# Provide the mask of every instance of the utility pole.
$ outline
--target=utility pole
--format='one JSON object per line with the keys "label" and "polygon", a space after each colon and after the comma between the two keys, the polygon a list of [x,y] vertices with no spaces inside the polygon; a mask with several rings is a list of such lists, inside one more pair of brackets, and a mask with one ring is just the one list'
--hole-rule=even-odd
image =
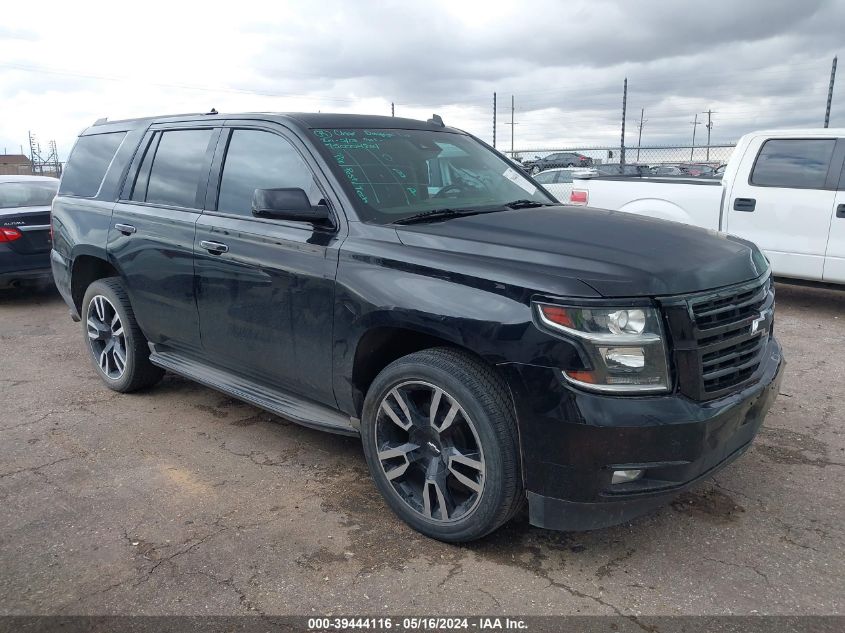
{"label": "utility pole", "polygon": [[707,125],[706,123],[707,135],[706,162],[709,162],[710,158],[711,131],[713,126],[712,119],[713,110],[709,109],[705,112],[708,116]]}
{"label": "utility pole", "polygon": [[394,117],[395,115],[395,107],[394,102],[391,102],[391,117]]}
{"label": "utility pole", "polygon": [[702,123],[697,121],[697,114],[696,114],[692,123],[693,127],[692,143],[690,157],[690,162],[692,162],[695,145],[695,140],[697,124],[698,126]]}
{"label": "utility pole", "polygon": [[519,123],[514,121],[515,108],[515,104],[514,97],[512,94],[511,105],[511,122],[506,124],[511,126],[511,158],[514,154],[514,126]]}
{"label": "utility pole", "polygon": [[497,113],[497,95],[495,91],[493,94],[493,144],[494,150],[496,147],[496,139],[497,123],[496,119]]}
{"label": "utility pole", "polygon": [[640,122],[638,126],[638,135],[637,158],[637,162],[639,162],[640,156],[641,143],[643,126],[646,121],[643,117],[644,117],[644,108],[641,108],[641,115]]}
{"label": "utility pole", "polygon": [[837,65],[837,57],[835,56],[832,62],[828,95],[827,100],[824,127],[829,128],[829,122],[833,91]]}
{"label": "utility pole", "polygon": [[622,116],[621,136],[620,159],[620,165],[625,166],[625,125],[627,102],[627,76],[624,80],[623,89]]}

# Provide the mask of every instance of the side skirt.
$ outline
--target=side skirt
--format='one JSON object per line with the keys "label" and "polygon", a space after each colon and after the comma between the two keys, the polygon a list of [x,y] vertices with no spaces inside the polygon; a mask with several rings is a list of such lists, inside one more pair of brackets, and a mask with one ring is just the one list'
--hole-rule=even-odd
{"label": "side skirt", "polygon": [[211,367],[201,362],[172,351],[159,351],[151,346],[150,361],[157,366],[256,406],[307,427],[343,435],[358,436],[360,431],[353,424],[353,419],[331,408],[299,398],[272,387],[260,384],[222,369]]}

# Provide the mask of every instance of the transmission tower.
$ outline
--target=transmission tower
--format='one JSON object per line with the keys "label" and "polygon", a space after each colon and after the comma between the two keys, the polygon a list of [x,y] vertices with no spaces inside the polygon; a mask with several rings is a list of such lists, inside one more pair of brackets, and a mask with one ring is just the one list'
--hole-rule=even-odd
{"label": "transmission tower", "polygon": [[50,140],[48,144],[48,152],[46,156],[42,153],[40,143],[35,134],[29,131],[29,140],[31,171],[35,175],[53,175],[57,177],[61,176],[61,164],[58,158],[58,153],[55,140]]}

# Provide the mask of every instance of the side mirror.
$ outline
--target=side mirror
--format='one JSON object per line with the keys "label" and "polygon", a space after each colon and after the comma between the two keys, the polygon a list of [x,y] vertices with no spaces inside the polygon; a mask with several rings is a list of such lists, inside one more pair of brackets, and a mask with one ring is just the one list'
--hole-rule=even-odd
{"label": "side mirror", "polygon": [[253,194],[252,207],[252,214],[257,217],[316,223],[321,223],[329,220],[329,211],[327,205],[311,205],[307,195],[302,188],[279,188],[277,189],[256,189]]}

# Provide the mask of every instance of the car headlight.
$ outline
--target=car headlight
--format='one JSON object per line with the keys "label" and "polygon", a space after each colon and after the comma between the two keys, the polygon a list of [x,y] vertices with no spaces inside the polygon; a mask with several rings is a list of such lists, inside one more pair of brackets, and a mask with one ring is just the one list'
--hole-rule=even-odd
{"label": "car headlight", "polygon": [[621,307],[609,306],[570,306],[536,303],[535,310],[540,323],[550,329],[578,340],[587,357],[588,367],[576,370],[562,369],[566,381],[589,390],[618,393],[665,392],[670,385],[665,346],[660,316],[657,310],[648,306]]}

